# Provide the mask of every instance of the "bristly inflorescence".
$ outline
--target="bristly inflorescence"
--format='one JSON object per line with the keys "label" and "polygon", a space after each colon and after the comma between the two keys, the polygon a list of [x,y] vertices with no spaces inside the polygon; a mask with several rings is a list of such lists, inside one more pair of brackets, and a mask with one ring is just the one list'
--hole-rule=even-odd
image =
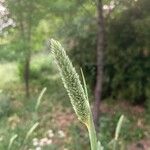
{"label": "bristly inflorescence", "polygon": [[51,51],[54,57],[56,63],[59,69],[64,86],[66,89],[72,104],[75,111],[77,115],[79,120],[83,122],[84,124],[88,125],[90,118],[90,108],[89,103],[84,90],[79,79],[79,77],[76,71],[71,62],[66,54],[65,50],[64,49],[59,42],[56,41],[52,39],[50,41],[50,45]]}

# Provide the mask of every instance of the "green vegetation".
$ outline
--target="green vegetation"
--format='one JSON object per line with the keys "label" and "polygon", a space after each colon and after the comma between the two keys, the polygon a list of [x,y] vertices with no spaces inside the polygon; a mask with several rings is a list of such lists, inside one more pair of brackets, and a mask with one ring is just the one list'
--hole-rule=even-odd
{"label": "green vegetation", "polygon": [[[0,136],[2,140],[0,147],[2,150],[8,148],[8,142],[14,135],[18,135],[14,141],[12,147],[13,150],[22,149],[22,144],[25,138],[27,133],[34,124],[38,121],[39,125],[32,134],[25,146],[27,148],[34,148],[32,140],[38,139],[39,143],[43,138],[48,136],[48,131],[53,129],[54,137],[50,138],[53,142],[49,146],[45,146],[44,150],[47,149],[53,150],[57,149],[66,148],[75,150],[79,150],[84,148],[89,149],[89,143],[88,136],[86,132],[80,123],[76,121],[76,117],[72,117],[74,113],[68,108],[70,107],[69,100],[63,87],[60,83],[60,78],[55,67],[54,68],[55,64],[51,63],[49,67],[53,69],[53,74],[45,78],[48,78],[50,82],[44,82],[45,75],[37,84],[33,78],[32,83],[32,90],[33,95],[30,99],[26,99],[23,95],[22,86],[21,81],[15,81],[15,83],[13,79],[17,74],[9,81],[9,85],[5,83],[5,87],[2,92],[9,92],[10,96],[5,96],[10,99],[8,104],[12,106],[5,113],[1,118],[0,125]],[[131,116],[134,112],[132,110],[128,111],[128,106],[124,105],[124,110],[121,108],[121,103],[115,104],[111,101],[107,105],[109,111],[103,112],[101,119],[101,125],[100,134],[98,134],[98,138],[101,140],[102,144],[106,147],[113,137],[116,126],[120,115],[124,113],[127,119],[123,125],[120,135],[121,140],[125,141],[126,144],[132,141],[136,141],[149,136],[147,135],[150,131],[148,128],[141,128],[136,124],[141,121],[146,123],[144,127],[148,126],[148,122],[143,120],[143,116],[147,116],[144,112],[139,114],[138,112]],[[47,87],[47,91],[43,96],[38,112],[35,111],[35,107],[37,103],[38,96],[44,85]],[[38,58],[39,69],[43,65],[43,61],[41,61],[43,57],[49,60],[49,57],[41,55]],[[59,130],[63,131],[66,137],[59,138]],[[69,120],[65,123],[60,123],[66,120],[64,119]],[[113,111],[117,113],[110,112],[115,108]],[[127,132],[131,130],[134,132]],[[14,70],[12,67],[12,73]],[[16,90],[16,84],[18,88]]]}
{"label": "green vegetation", "polygon": [[[119,150],[144,149],[149,149],[150,129],[150,55],[149,46],[150,48],[150,19],[149,0],[58,0],[54,1],[50,0],[0,0],[0,102],[0,150],[84,150],[82,149],[90,150],[90,141],[88,133],[85,127],[82,123],[86,125],[90,132],[89,125],[92,119],[91,113],[96,111],[98,115],[97,119],[98,123],[94,122],[97,126],[96,131],[97,136],[94,143],[100,141],[105,150],[110,150],[116,146]],[[67,51],[62,53],[54,53],[50,56],[49,45],[49,39],[57,39]],[[54,61],[54,57],[60,69],[66,69],[62,74],[67,92],[63,86],[57,66]],[[119,119],[121,115],[125,116],[123,120],[118,139],[116,135]],[[73,63],[67,62],[60,56],[64,56],[68,59],[66,52]],[[76,119],[76,113],[81,123]],[[76,104],[81,101],[82,106]],[[96,95],[98,98],[98,103],[96,103]],[[72,108],[72,103],[74,107],[75,113]],[[60,60],[64,64],[59,64]],[[72,67],[72,63],[76,70]],[[68,73],[72,74],[68,77]],[[67,93],[70,93],[68,98]],[[68,99],[71,98],[71,103]]]}
{"label": "green vegetation", "polygon": [[[55,60],[59,69],[62,79],[64,86],[65,87],[67,91],[73,107],[77,115],[79,120],[84,124],[85,124],[88,130],[91,144],[91,150],[95,150],[99,149],[102,150],[101,145],[98,145],[97,136],[96,138],[96,133],[93,120],[92,114],[89,103],[87,92],[86,84],[85,82],[84,89],[83,88],[80,82],[78,74],[77,74],[75,69],[72,64],[65,52],[63,47],[62,47],[60,43],[52,39],[50,42],[50,49],[52,52]],[[83,80],[85,81],[85,80],[83,75]]]}

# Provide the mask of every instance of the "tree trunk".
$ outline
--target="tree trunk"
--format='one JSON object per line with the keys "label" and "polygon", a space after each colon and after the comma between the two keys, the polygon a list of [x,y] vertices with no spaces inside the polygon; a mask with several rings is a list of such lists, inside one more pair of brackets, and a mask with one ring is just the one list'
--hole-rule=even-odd
{"label": "tree trunk", "polygon": [[30,95],[29,83],[30,75],[30,56],[26,56],[25,62],[24,65],[24,75],[25,87],[26,97],[28,98]]}
{"label": "tree trunk", "polygon": [[97,39],[98,37],[97,42],[97,67],[96,80],[95,91],[94,95],[95,101],[93,109],[94,121],[96,128],[99,126],[99,121],[100,111],[99,107],[100,109],[100,104],[102,96],[102,92],[103,76],[103,68],[104,64],[103,60],[104,62],[103,56],[104,58],[105,42],[105,29],[104,22],[103,11],[103,7],[102,0],[98,0],[97,3],[97,7],[98,19],[97,17],[98,25],[98,32]]}

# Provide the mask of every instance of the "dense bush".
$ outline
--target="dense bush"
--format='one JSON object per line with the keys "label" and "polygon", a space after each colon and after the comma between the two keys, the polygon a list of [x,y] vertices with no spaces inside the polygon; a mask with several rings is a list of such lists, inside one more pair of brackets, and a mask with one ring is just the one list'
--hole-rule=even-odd
{"label": "dense bush", "polygon": [[7,116],[9,114],[11,106],[10,103],[10,97],[7,95],[3,93],[0,93],[0,118],[4,116]]}
{"label": "dense bush", "polygon": [[[49,80],[49,76],[53,76],[56,72],[56,67],[48,62],[52,59],[46,56],[48,55],[44,54],[36,54],[38,55],[34,55],[31,62],[30,67],[30,79],[31,81],[35,81],[42,84],[43,83],[48,82]],[[24,63],[19,63],[18,66],[19,72],[19,76],[21,80],[23,80],[24,68],[24,66],[23,68]]]}
{"label": "dense bush", "polygon": [[[104,63],[105,63],[104,70],[103,96],[104,99],[110,97],[117,99],[125,99],[129,100],[134,103],[140,103],[144,104],[147,99],[148,101],[149,85],[150,87],[149,78],[150,71],[149,46],[150,46],[148,41],[150,37],[149,32],[150,29],[149,24],[150,23],[149,12],[148,6],[149,2],[148,0],[140,1],[136,4],[131,6],[124,10],[114,17],[109,19],[106,23],[107,35],[107,48],[105,52],[105,56]],[[96,53],[96,28],[92,21],[85,25],[86,29],[84,33],[80,34],[75,33],[74,40],[74,44],[71,50],[72,58],[76,60],[86,73],[86,76],[89,84],[94,88],[95,81],[96,67],[95,59]]]}
{"label": "dense bush", "polygon": [[11,61],[16,60],[18,56],[17,56],[13,46],[11,45],[4,44],[0,44],[0,50],[1,48],[0,53],[0,60],[1,62],[6,61]]}

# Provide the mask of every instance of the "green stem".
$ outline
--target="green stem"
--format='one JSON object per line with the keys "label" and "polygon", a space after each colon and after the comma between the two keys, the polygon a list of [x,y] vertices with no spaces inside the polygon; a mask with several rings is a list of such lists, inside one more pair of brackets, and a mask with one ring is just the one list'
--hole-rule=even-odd
{"label": "green stem", "polygon": [[88,127],[89,137],[90,138],[91,150],[97,150],[97,138],[94,124],[93,122],[92,115],[91,116],[90,123]]}

